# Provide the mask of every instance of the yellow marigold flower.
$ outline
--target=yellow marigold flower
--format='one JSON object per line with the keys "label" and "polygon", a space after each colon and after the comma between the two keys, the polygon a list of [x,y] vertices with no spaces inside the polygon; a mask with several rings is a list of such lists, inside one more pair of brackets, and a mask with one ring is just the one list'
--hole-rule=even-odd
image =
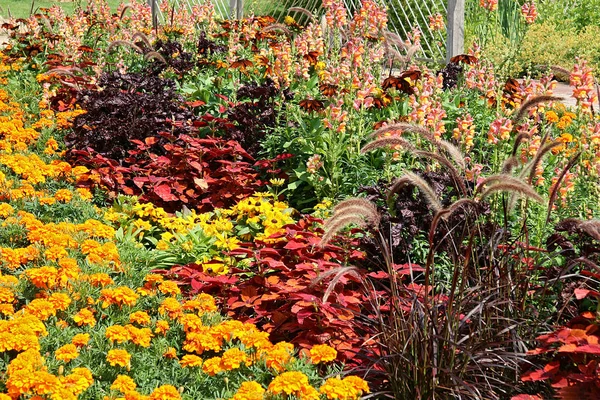
{"label": "yellow marigold flower", "polygon": [[132,378],[126,375],[118,375],[113,383],[110,388],[112,390],[116,390],[124,393],[135,390],[137,386]]}
{"label": "yellow marigold flower", "polygon": [[174,296],[180,294],[181,292],[176,282],[172,281],[164,281],[159,284],[158,289],[162,294]]}
{"label": "yellow marigold flower", "polygon": [[184,355],[179,362],[182,367],[198,367],[202,366],[202,362],[203,362],[202,358],[199,357],[195,355],[193,355],[187,354],[189,355]]}
{"label": "yellow marigold flower", "polygon": [[233,348],[226,350],[223,354],[221,358],[221,368],[226,371],[236,369],[240,367],[242,363],[248,364],[248,358],[246,353],[238,348]]}
{"label": "yellow marigold flower", "polygon": [[63,362],[68,362],[78,357],[79,353],[79,352],[76,346],[72,344],[67,344],[58,348],[55,352],[55,358],[58,360],[65,361]]}
{"label": "yellow marigold flower", "polygon": [[129,320],[132,323],[136,323],[142,325],[146,325],[150,323],[150,317],[146,312],[142,311],[138,311],[131,314]]}
{"label": "yellow marigold flower", "polygon": [[285,342],[279,342],[270,349],[267,350],[265,359],[267,367],[275,370],[279,372],[284,371],[284,366],[292,360],[293,360],[292,355],[294,351],[294,347],[293,344]]}
{"label": "yellow marigold flower", "polygon": [[76,334],[72,339],[72,344],[73,344],[78,347],[81,347],[86,346],[90,339],[90,335],[86,333],[87,334]]}
{"label": "yellow marigold flower", "polygon": [[305,388],[304,386],[298,395],[299,400],[320,400],[321,398],[318,391],[315,388],[311,386],[306,386]]}
{"label": "yellow marigold flower", "polygon": [[[175,348],[174,347],[170,347],[163,353],[163,357],[170,359],[176,359],[177,357],[177,352]],[[184,357],[185,359],[185,356]]]}
{"label": "yellow marigold flower", "polygon": [[12,304],[0,304],[0,314],[7,315],[5,316],[10,316],[14,314],[14,308]]}
{"label": "yellow marigold flower", "polygon": [[265,390],[260,384],[254,381],[250,381],[246,382],[243,382],[238,390],[234,396],[231,400],[263,400],[264,396]]}
{"label": "yellow marigold flower", "polygon": [[14,209],[10,204],[6,203],[0,203],[0,217],[5,218],[6,218],[13,214],[14,213]]}
{"label": "yellow marigold flower", "polygon": [[357,376],[350,375],[345,378],[344,377],[344,381],[352,387],[359,392],[359,395],[370,392],[368,384],[365,380]]}
{"label": "yellow marigold flower", "polygon": [[152,285],[156,284],[157,283],[163,282],[164,279],[162,275],[156,274],[147,274],[144,279],[144,281]]}
{"label": "yellow marigold flower", "polygon": [[71,201],[73,196],[72,192],[70,190],[66,189],[60,189],[58,190],[57,190],[54,196],[55,199],[60,202],[66,203]]}
{"label": "yellow marigold flower", "polygon": [[116,342],[120,344],[125,342],[131,340],[130,331],[124,327],[119,325],[114,325],[106,328],[105,335],[111,342]]}
{"label": "yellow marigold flower", "polygon": [[89,201],[90,200],[93,198],[93,195],[88,189],[84,188],[77,188],[76,191],[80,198],[83,200]]}
{"label": "yellow marigold flower", "polygon": [[301,372],[295,371],[288,371],[290,372],[285,372],[277,376],[270,384],[268,388],[269,392],[273,394],[278,394],[295,395],[301,391],[303,387],[310,386],[307,376]]}
{"label": "yellow marigold flower", "polygon": [[181,398],[180,394],[174,386],[170,385],[162,385],[153,391],[148,400],[180,400]]}
{"label": "yellow marigold flower", "polygon": [[89,325],[90,327],[94,327],[96,325],[96,321],[94,317],[93,311],[90,310],[86,308],[81,310],[78,313],[73,316],[73,320],[78,326]]}
{"label": "yellow marigold flower", "polygon": [[337,356],[337,351],[333,348],[325,344],[316,345],[311,348],[310,353],[311,360],[313,364],[317,364],[323,362],[329,362],[335,360]]}
{"label": "yellow marigold flower", "polygon": [[369,391],[368,384],[363,380],[355,376],[350,376],[342,380],[339,378],[330,378],[322,385],[319,391],[322,394],[326,395],[327,399],[354,400],[358,399],[363,393],[368,393]]}
{"label": "yellow marigold flower", "polygon": [[45,250],[44,255],[46,259],[56,261],[62,258],[67,258],[68,254],[65,248],[61,246],[51,246],[51,247]]}
{"label": "yellow marigold flower", "polygon": [[117,349],[112,349],[114,350],[109,350],[106,359],[112,367],[118,365],[126,368],[129,364],[131,359],[131,355],[125,350]]}
{"label": "yellow marigold flower", "polygon": [[202,371],[207,374],[211,376],[213,376],[220,372],[224,371],[223,370],[221,366],[221,358],[219,357],[214,357],[205,361],[202,367]]}
{"label": "yellow marigold flower", "polygon": [[164,335],[170,328],[168,321],[163,320],[159,320],[156,322],[156,326],[154,332],[161,335]]}

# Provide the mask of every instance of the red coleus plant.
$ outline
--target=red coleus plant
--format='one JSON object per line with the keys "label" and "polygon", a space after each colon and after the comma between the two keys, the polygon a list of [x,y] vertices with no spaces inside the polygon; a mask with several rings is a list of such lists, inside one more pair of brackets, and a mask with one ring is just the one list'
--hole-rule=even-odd
{"label": "red coleus plant", "polygon": [[[113,197],[120,193],[139,196],[140,200],[150,202],[170,212],[181,210],[183,206],[203,212],[210,211],[216,207],[229,207],[255,192],[262,185],[252,164],[253,160],[237,142],[214,138],[196,138],[183,134],[176,138],[164,132],[161,137],[169,142],[160,145],[158,137],[147,137],[144,141],[133,140],[137,148],[129,151],[130,156],[120,163],[88,150],[73,150],[70,155],[76,158],[75,164],[91,167],[95,173],[99,174],[101,183]],[[82,185],[94,183],[89,180]]]}
{"label": "red coleus plant", "polygon": [[232,268],[228,276],[213,277],[203,271],[202,266],[195,264],[174,267],[167,272],[170,277],[177,280],[188,289],[188,294],[207,292],[216,297],[226,312],[235,319],[253,322],[270,333],[272,340],[287,340],[301,347],[310,347],[317,343],[327,343],[337,348],[340,360],[353,362],[367,336],[362,320],[364,310],[362,305],[368,301],[361,284],[365,271],[355,270],[355,273],[340,276],[336,273],[364,256],[362,252],[355,250],[356,242],[352,239],[345,239],[342,246],[329,245],[323,248],[317,247],[322,231],[319,227],[320,220],[310,217],[306,217],[295,224],[286,226],[285,233],[267,240],[244,244],[241,248],[232,251],[230,255],[250,260],[247,269]]}

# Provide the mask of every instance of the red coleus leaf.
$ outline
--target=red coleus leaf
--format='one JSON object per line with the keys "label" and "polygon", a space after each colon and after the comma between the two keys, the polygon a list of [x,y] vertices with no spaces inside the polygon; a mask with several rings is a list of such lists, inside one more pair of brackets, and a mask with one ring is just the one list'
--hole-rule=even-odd
{"label": "red coleus leaf", "polygon": [[165,184],[160,184],[162,185],[157,186],[153,189],[154,193],[158,195],[162,200],[168,202],[172,201],[176,201],[179,199],[171,193],[171,187]]}
{"label": "red coleus leaf", "polygon": [[511,400],[543,400],[543,398],[537,395],[521,394],[519,395],[518,395],[511,397]]}
{"label": "red coleus leaf", "polygon": [[528,381],[534,381],[545,380],[553,377],[557,373],[559,372],[560,368],[560,361],[554,361],[547,364],[543,369],[525,372],[520,379],[525,382]]}
{"label": "red coleus leaf", "polygon": [[580,300],[589,296],[600,297],[600,292],[599,292],[592,290],[580,288],[574,290],[574,292],[576,299]]}

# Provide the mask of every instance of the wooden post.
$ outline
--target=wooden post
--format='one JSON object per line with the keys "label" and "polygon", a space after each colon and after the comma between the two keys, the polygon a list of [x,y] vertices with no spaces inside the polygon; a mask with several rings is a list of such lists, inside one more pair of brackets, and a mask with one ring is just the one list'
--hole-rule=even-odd
{"label": "wooden post", "polygon": [[464,53],[464,27],[465,5],[465,0],[448,0],[447,33],[447,49],[446,62],[449,62],[451,57]]}
{"label": "wooden post", "polygon": [[152,20],[153,28],[156,29],[158,24],[158,9],[157,0],[148,0],[148,3],[151,8],[152,16]]}
{"label": "wooden post", "polygon": [[230,9],[229,13],[230,19],[242,19],[243,17],[243,0],[231,0],[229,1]]}

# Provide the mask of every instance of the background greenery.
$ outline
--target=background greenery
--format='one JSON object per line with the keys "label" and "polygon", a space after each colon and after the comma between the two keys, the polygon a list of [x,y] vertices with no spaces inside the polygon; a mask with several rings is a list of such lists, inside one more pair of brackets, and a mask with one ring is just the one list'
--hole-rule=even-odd
{"label": "background greenery", "polygon": [[[19,18],[23,18],[28,17],[32,8],[32,2],[33,4],[33,9],[49,7],[56,5],[61,6],[67,13],[71,13],[78,5],[85,7],[88,2],[83,0],[65,1],[58,1],[36,0],[32,1],[26,0],[3,0],[0,5],[0,16],[7,18],[9,13],[14,17]],[[112,9],[116,9],[121,0],[107,0]]]}

